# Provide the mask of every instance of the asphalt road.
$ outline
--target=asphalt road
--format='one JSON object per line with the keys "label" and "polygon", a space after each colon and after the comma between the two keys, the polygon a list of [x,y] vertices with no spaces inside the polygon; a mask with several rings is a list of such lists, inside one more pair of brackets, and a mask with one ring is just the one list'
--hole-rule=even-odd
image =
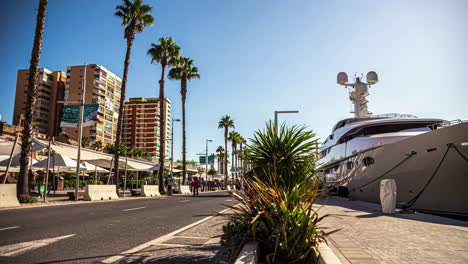
{"label": "asphalt road", "polygon": [[[206,217],[225,208],[224,204],[233,204],[231,197],[222,192],[202,194],[198,197],[186,196],[174,196],[165,198],[126,200],[118,201],[31,208],[26,209],[0,210],[0,255],[16,250],[20,251],[22,246],[26,248],[25,252],[14,253],[10,256],[0,256],[0,263],[95,263],[114,255],[132,248],[166,234]],[[52,243],[48,240],[38,242],[18,244],[24,242],[56,238],[61,237],[58,241]],[[30,246],[37,246],[42,244],[47,245],[34,249],[26,249]],[[13,250],[5,245],[10,245],[16,249]]]}

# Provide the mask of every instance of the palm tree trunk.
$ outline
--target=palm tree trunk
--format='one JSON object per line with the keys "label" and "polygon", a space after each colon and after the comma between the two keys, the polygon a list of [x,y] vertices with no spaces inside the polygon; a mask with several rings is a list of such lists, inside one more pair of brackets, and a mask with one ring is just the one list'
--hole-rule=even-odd
{"label": "palm tree trunk", "polygon": [[20,162],[20,172],[17,190],[18,197],[29,196],[28,179],[28,168],[29,170],[28,157],[30,156],[32,148],[32,122],[33,122],[37,96],[38,72],[38,68],[40,60],[40,54],[42,46],[42,36],[43,34],[48,0],[40,0],[39,3],[36,25],[34,41],[30,62],[29,75],[26,104],[24,116],[25,116],[22,138]]}
{"label": "palm tree trunk", "polygon": [[115,141],[114,148],[115,148],[114,153],[115,157],[114,158],[114,178],[116,189],[117,194],[119,194],[119,160],[120,152],[121,138],[123,123],[123,114],[125,98],[127,80],[128,76],[128,70],[130,62],[131,49],[133,44],[134,37],[135,31],[131,31],[127,39],[127,46],[126,55],[124,63],[124,70],[121,90],[120,101],[119,114]]}
{"label": "palm tree trunk", "polygon": [[225,136],[224,134],[225,142],[225,152],[226,152],[224,156],[224,165],[225,181],[225,189],[227,189],[228,174],[227,165],[227,148],[228,132],[228,127],[225,127]]}
{"label": "palm tree trunk", "polygon": [[183,181],[181,182],[185,183],[186,171],[186,124],[185,105],[186,101],[187,85],[187,80],[186,78],[182,78],[181,82],[181,86],[182,106],[182,132],[183,136],[182,149],[182,159]]}
{"label": "palm tree trunk", "polygon": [[163,178],[164,172],[165,151],[166,139],[166,131],[165,126],[166,128],[165,116],[166,112],[165,111],[165,103],[164,84],[164,80],[166,64],[162,64],[162,69],[161,78],[159,82],[160,86],[159,92],[160,114],[160,147],[159,151],[160,155],[159,159],[158,182],[160,192],[165,192],[164,183],[164,176]]}
{"label": "palm tree trunk", "polygon": [[242,177],[244,173],[243,170],[244,172],[243,163],[242,155],[243,153],[243,144],[241,140],[240,147],[241,158],[240,161],[241,172],[242,176],[241,174]]}
{"label": "palm tree trunk", "polygon": [[[232,144],[232,163],[231,167],[235,167],[235,146],[236,145]],[[234,180],[234,173],[235,175],[234,171],[231,175],[231,178],[233,182]]]}

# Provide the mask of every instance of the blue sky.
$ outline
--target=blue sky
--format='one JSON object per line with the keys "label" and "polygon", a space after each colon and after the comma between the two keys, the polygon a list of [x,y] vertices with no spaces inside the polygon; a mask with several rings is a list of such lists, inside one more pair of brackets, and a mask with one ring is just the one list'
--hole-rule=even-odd
{"label": "blue sky", "polygon": [[[355,0],[314,1],[308,0],[283,1],[219,0],[145,0],[154,7],[156,24],[137,36],[132,52],[128,84],[127,97],[156,97],[160,67],[151,64],[146,52],[150,45],[161,37],[172,36],[182,48],[183,55],[193,58],[200,71],[202,78],[189,83],[187,105],[188,159],[196,159],[196,153],[204,152],[206,138],[215,140],[210,145],[210,152],[214,152],[215,147],[223,144],[223,131],[217,127],[220,116],[228,114],[235,120],[236,130],[247,138],[256,130],[262,128],[267,120],[273,118],[274,110],[299,110],[301,114],[281,115],[280,120],[290,124],[303,124],[314,130],[320,138],[326,137],[335,123],[344,118],[351,117],[347,89],[336,85],[336,74],[342,70],[349,74],[364,73],[373,70],[379,74],[380,82],[370,89],[369,108],[375,114],[394,112],[414,114],[420,117],[435,117],[447,119],[468,119],[468,90],[465,77],[468,70],[468,1],[461,0],[387,1]],[[119,19],[113,16],[115,6],[121,1],[99,0],[65,1],[49,0],[40,66],[53,70],[66,70],[67,66],[88,63],[100,64],[122,77],[125,44]],[[11,122],[13,111],[17,70],[28,68],[34,33],[37,0],[4,0],[2,4],[1,24],[6,25],[1,32],[1,47],[0,111],[4,121]],[[166,95],[173,101],[173,117],[180,117],[180,84],[176,81],[166,81]],[[175,159],[181,158],[181,124],[176,126]]]}

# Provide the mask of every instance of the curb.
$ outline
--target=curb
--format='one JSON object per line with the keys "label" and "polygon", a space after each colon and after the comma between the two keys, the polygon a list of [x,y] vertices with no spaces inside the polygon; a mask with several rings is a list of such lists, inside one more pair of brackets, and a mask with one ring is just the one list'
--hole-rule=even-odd
{"label": "curb", "polygon": [[[259,255],[258,246],[258,242],[251,241],[245,244],[238,256],[234,264],[258,264],[258,253]],[[319,264],[342,264],[342,263],[332,250],[326,243],[320,243],[318,247],[318,252],[319,254],[317,262]]]}

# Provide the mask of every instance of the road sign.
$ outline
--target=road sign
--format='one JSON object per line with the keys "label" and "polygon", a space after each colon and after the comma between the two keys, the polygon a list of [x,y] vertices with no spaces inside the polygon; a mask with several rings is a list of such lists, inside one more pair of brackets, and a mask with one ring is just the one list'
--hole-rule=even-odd
{"label": "road sign", "polygon": [[[206,158],[205,157],[207,156],[203,155],[199,157],[199,160],[200,164],[206,165],[206,160],[205,162]],[[215,157],[213,156],[208,156],[208,164],[210,165],[214,165],[214,161]]]}

